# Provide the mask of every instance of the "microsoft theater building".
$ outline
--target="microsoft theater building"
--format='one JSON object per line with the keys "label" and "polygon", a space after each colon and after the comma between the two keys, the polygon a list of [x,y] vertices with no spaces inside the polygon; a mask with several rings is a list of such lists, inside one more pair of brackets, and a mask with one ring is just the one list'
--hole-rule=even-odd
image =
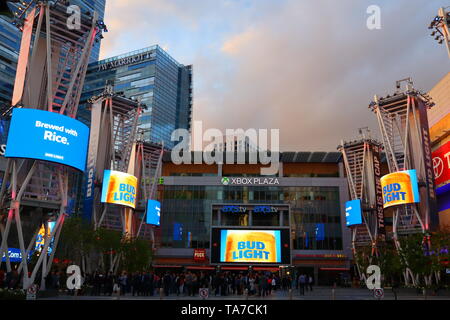
{"label": "microsoft theater building", "polygon": [[279,173],[275,176],[260,176],[261,164],[172,164],[170,151],[163,156],[162,176],[158,188],[158,196],[161,203],[161,224],[156,233],[157,247],[152,266],[157,270],[200,270],[245,271],[249,270],[297,273],[302,272],[312,275],[318,285],[328,285],[337,279],[349,278],[351,262],[350,235],[345,222],[345,203],[348,199],[348,189],[339,152],[287,152],[280,154]]}

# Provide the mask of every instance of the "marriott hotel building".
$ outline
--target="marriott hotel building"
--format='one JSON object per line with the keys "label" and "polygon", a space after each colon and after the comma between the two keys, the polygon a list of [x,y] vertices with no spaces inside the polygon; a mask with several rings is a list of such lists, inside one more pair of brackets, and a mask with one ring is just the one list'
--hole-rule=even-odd
{"label": "marriott hotel building", "polygon": [[[248,270],[249,266],[255,270],[290,270],[294,273],[304,272],[313,276],[318,284],[328,285],[338,278],[348,277],[351,271],[351,237],[345,221],[345,201],[350,200],[340,152],[285,152],[280,155],[280,168],[277,176],[260,176],[261,164],[185,164],[177,165],[172,163],[170,152],[166,152],[163,157],[162,176],[158,188],[158,198],[161,203],[161,226],[156,228],[156,250],[153,264],[154,268],[200,270],[214,270],[220,266],[221,270]],[[215,252],[221,241],[215,234],[217,229],[250,230],[265,230],[273,228],[285,234],[282,246],[289,251],[283,262],[265,265],[247,264],[220,263]]]}
{"label": "marriott hotel building", "polygon": [[139,120],[139,127],[144,133],[144,140],[148,142],[159,143],[163,142],[167,148],[172,148],[171,134],[176,129],[180,128],[190,130],[192,115],[193,94],[192,89],[192,65],[181,65],[165,51],[157,45],[91,63],[88,67],[83,92],[81,97],[78,118],[89,126],[90,118],[90,111],[86,109],[86,103],[89,98],[100,95],[108,84],[113,86],[114,93],[121,93],[128,98],[140,101],[147,106]]}

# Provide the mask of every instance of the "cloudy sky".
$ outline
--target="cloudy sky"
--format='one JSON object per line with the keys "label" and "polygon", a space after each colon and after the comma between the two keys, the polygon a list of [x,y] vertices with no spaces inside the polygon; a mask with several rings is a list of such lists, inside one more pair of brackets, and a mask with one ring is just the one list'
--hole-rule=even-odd
{"label": "cloudy sky", "polygon": [[[437,43],[431,36],[427,27],[439,8],[450,5],[450,0],[194,0],[107,0],[105,21],[109,29],[102,44],[101,59],[158,44],[182,64],[194,64],[194,120],[202,120],[205,128],[270,128],[280,129],[281,149],[295,151],[335,151],[341,139],[348,140],[355,138],[359,127],[370,127],[374,136],[379,135],[375,117],[367,108],[374,94],[387,95],[395,90],[395,81],[407,77],[413,77],[416,88],[428,90],[450,70],[450,63],[444,46]],[[370,15],[365,11],[371,4],[381,7],[381,30],[369,30],[365,24]]]}

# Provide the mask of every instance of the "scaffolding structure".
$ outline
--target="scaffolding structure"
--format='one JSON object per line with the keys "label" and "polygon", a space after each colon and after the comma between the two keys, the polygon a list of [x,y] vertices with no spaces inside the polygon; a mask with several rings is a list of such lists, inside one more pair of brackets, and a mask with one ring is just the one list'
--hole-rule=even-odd
{"label": "scaffolding structure", "polygon": [[[393,239],[397,250],[401,250],[399,237],[417,233],[427,234],[437,228],[439,223],[436,208],[436,200],[431,152],[431,145],[428,126],[427,109],[434,105],[428,95],[415,89],[411,78],[398,80],[396,84],[397,90],[392,96],[380,97],[376,96],[369,106],[376,115],[382,138],[387,161],[390,173],[415,169],[417,173],[419,191],[421,202],[417,203],[395,206],[393,214]],[[405,89],[401,90],[402,83],[406,83]],[[414,278],[409,270],[411,276],[414,284]]]}
{"label": "scaffolding structure", "polygon": [[108,84],[102,94],[89,100],[91,111],[91,134],[88,155],[87,173],[88,175],[86,192],[88,196],[84,206],[85,216],[92,220],[96,229],[100,227],[121,231],[124,235],[132,232],[128,226],[132,223],[133,209],[121,206],[101,202],[103,175],[104,170],[114,170],[135,175],[136,138],[137,134],[138,119],[143,107],[139,101],[132,100],[113,92],[113,87]]}
{"label": "scaffolding structure", "polygon": [[144,213],[141,218],[135,220],[139,225],[135,234],[136,238],[141,237],[139,238],[150,240],[154,249],[156,247],[155,230],[155,226],[145,224],[147,211],[145,210],[148,199],[157,199],[157,188],[161,176],[163,155],[165,150],[164,148],[164,144],[159,144],[144,142],[143,138],[144,134],[144,131],[140,131],[137,145],[136,168],[139,168],[136,172],[139,179],[139,196],[138,205],[140,208],[144,208]]}
{"label": "scaffolding structure", "polygon": [[[13,108],[27,108],[48,111],[75,118],[87,68],[89,58],[93,44],[101,33],[103,22],[99,21],[96,12],[81,12],[79,28],[68,28],[68,8],[70,4],[66,1],[28,1],[14,13],[15,23],[23,33],[11,108],[3,113],[10,116]],[[23,289],[28,289],[35,281],[38,271],[41,267],[42,280],[46,277],[51,267],[61,231],[67,211],[68,199],[76,179],[76,171],[63,165],[39,160],[8,158],[0,193],[0,208],[6,217],[1,225],[2,237],[0,256],[7,252],[11,226],[15,220],[22,259],[18,272],[24,271]],[[28,273],[28,257],[33,247],[40,224],[36,232],[29,240],[29,244],[26,248],[21,216],[24,205],[39,208],[51,209],[54,213],[55,226],[51,232],[47,231],[43,248],[29,278]],[[46,254],[52,239],[54,239],[51,255]],[[7,271],[12,270],[7,253]],[[45,281],[41,281],[41,289],[45,289]],[[47,220],[43,224],[47,230]]]}
{"label": "scaffolding structure", "polygon": [[[352,250],[355,257],[358,254],[363,254],[362,249],[367,247],[371,247],[371,252],[368,258],[370,262],[374,256],[379,254],[377,246],[380,241],[384,241],[386,236],[385,231],[381,184],[380,182],[381,174],[381,161],[380,157],[381,149],[381,145],[378,141],[364,137],[360,140],[348,142],[342,142],[338,149],[342,153],[351,197],[351,200],[360,200],[362,212],[362,224],[351,226],[352,242]],[[359,274],[361,278],[365,273],[361,268],[361,266],[356,263]]]}

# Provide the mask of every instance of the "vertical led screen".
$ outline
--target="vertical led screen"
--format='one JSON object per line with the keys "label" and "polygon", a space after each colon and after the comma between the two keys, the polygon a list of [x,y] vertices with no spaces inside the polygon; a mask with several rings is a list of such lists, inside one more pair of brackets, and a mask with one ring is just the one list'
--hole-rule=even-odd
{"label": "vertical led screen", "polygon": [[346,204],[346,210],[345,208],[346,214],[346,226],[348,227],[362,224],[362,217],[361,200],[359,199],[354,199],[356,200],[347,201]]}
{"label": "vertical led screen", "polygon": [[146,223],[150,225],[160,226],[160,208],[161,206],[159,201],[153,200],[148,200],[147,202],[146,213]]}

